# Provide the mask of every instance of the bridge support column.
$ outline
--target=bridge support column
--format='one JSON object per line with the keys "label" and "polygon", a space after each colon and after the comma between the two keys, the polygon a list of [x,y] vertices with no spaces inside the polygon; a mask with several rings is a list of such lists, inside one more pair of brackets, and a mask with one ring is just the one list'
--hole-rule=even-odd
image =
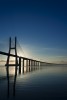
{"label": "bridge support column", "polygon": [[26,61],[26,72],[28,72],[28,58]]}
{"label": "bridge support column", "polygon": [[31,66],[33,66],[33,61],[31,59]]}
{"label": "bridge support column", "polygon": [[39,61],[38,63],[38,68],[39,66]]}
{"label": "bridge support column", "polygon": [[38,67],[38,60],[37,62],[37,69]]}
{"label": "bridge support column", "polygon": [[38,66],[38,62],[36,60],[36,67],[37,65],[36,70]]}
{"label": "bridge support column", "polygon": [[41,63],[40,61],[40,65],[41,67]]}
{"label": "bridge support column", "polygon": [[37,65],[37,60],[36,62],[36,67]]}
{"label": "bridge support column", "polygon": [[39,63],[39,69],[40,67],[40,61]]}
{"label": "bridge support column", "polygon": [[35,61],[34,62],[34,66],[36,66]]}
{"label": "bridge support column", "polygon": [[26,66],[28,66],[28,60],[26,60]]}
{"label": "bridge support column", "polygon": [[19,57],[19,74],[21,74],[21,57]]}
{"label": "bridge support column", "polygon": [[37,68],[38,66],[38,60],[37,62]]}
{"label": "bridge support column", "polygon": [[24,58],[23,60],[23,74],[24,72]]}
{"label": "bridge support column", "polygon": [[29,60],[29,72],[30,70],[30,58]]}
{"label": "bridge support column", "polygon": [[33,61],[33,67],[34,65],[34,59]]}
{"label": "bridge support column", "polygon": [[34,69],[34,59],[33,61],[33,71]]}
{"label": "bridge support column", "polygon": [[33,61],[33,67],[34,65],[34,59]]}
{"label": "bridge support column", "polygon": [[30,65],[30,59],[29,61],[29,67]]}
{"label": "bridge support column", "polygon": [[31,71],[33,71],[33,60],[31,60]]}

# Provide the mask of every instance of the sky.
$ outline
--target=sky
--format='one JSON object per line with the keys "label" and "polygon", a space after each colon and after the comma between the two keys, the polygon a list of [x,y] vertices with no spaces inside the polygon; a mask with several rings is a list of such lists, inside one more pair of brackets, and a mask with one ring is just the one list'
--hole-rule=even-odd
{"label": "sky", "polygon": [[[23,50],[22,55],[23,56],[35,59],[40,60],[47,62],[63,63],[67,63],[67,0],[0,0],[0,50],[9,52],[8,51],[7,46],[8,40],[10,36],[13,38],[16,36],[19,43]],[[1,60],[1,55],[0,58]]]}

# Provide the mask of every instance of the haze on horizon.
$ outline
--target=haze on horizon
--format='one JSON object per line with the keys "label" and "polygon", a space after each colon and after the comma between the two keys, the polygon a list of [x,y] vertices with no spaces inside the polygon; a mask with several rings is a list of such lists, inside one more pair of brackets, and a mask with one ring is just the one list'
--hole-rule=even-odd
{"label": "haze on horizon", "polygon": [[[26,55],[22,54],[22,55],[27,57],[32,58],[39,60],[42,60],[46,62],[61,63],[67,63],[67,0],[2,0],[4,1],[0,1],[0,50],[8,52],[8,46],[7,48],[8,39],[10,36],[14,38],[16,36],[25,54]],[[0,57],[0,61],[2,59],[1,55]],[[21,53],[20,54],[21,56]]]}

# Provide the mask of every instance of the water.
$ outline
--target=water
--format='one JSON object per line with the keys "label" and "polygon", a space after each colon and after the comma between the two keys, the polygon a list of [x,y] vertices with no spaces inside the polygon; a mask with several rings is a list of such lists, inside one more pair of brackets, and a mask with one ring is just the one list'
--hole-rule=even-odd
{"label": "water", "polygon": [[25,72],[21,74],[20,75],[17,71],[17,76],[15,75],[15,71],[14,67],[10,67],[9,76],[8,78],[7,76],[7,72],[5,67],[3,66],[0,67],[0,100],[14,100],[12,99],[17,100],[67,100],[67,65],[56,65],[52,66],[43,66],[43,67],[36,70],[29,71],[31,72],[25,70]]}

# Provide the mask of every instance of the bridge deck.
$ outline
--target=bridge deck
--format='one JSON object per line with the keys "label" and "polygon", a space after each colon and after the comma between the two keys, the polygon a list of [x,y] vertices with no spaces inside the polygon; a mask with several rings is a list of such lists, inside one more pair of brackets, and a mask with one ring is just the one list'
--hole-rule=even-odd
{"label": "bridge deck", "polygon": [[0,54],[4,55],[9,56],[20,58],[26,60],[30,60],[40,62],[44,63],[41,61],[40,61],[28,58],[16,55],[7,53],[5,52],[0,51]]}

